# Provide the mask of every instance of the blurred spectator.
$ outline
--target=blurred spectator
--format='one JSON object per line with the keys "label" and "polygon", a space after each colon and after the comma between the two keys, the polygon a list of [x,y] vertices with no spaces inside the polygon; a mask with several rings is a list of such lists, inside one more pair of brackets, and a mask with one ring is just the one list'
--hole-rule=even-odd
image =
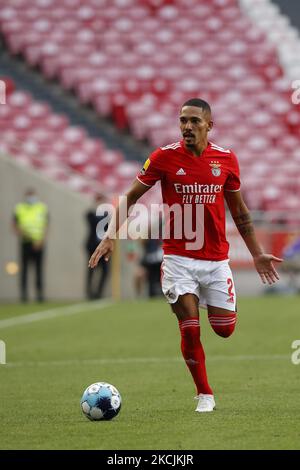
{"label": "blurred spectator", "polygon": [[139,262],[136,267],[135,269],[134,276],[134,285],[135,293],[136,297],[140,297],[143,295],[144,287],[146,283],[147,277],[147,273],[145,267]]}
{"label": "blurred spectator", "polygon": [[298,280],[300,272],[300,237],[298,237],[295,239],[284,248],[283,253],[284,262],[281,269],[289,275],[289,288],[295,293],[300,292]]}
{"label": "blurred spectator", "polygon": [[[147,293],[149,297],[154,297],[162,294],[160,279],[161,273],[161,265],[163,257],[161,234],[162,236],[162,216],[152,218],[154,219],[148,223],[148,227],[146,227],[146,234],[148,238],[142,238],[140,241],[142,249],[142,255],[134,276],[134,282],[136,295],[140,296],[143,290],[144,285],[147,284]],[[153,234],[157,232],[157,227],[160,238],[153,237]]]}
{"label": "blurred spectator", "polygon": [[[104,231],[101,235],[98,223],[109,216],[107,210],[102,213],[100,205],[107,202],[103,194],[98,193],[95,197],[94,205],[85,215],[88,228],[88,234],[85,246],[87,253],[87,258],[88,260],[102,239],[107,228],[108,223],[104,228]],[[106,262],[104,258],[101,258],[97,267],[97,269],[93,269],[87,268],[86,281],[86,297],[91,300],[100,298],[103,296],[103,292],[109,271],[109,262]],[[96,215],[96,211],[100,211],[100,215]]]}
{"label": "blurred spectator", "polygon": [[145,269],[145,278],[147,283],[148,293],[148,297],[153,297],[162,294],[160,281],[160,277],[161,271],[160,271],[162,259],[163,257],[162,244],[161,240],[153,239],[142,240],[142,243],[144,252],[139,266]]}
{"label": "blurred spectator", "polygon": [[20,288],[21,302],[28,302],[28,268],[31,263],[35,268],[35,275],[36,299],[40,302],[44,301],[43,264],[45,248],[45,243],[49,221],[48,210],[47,206],[39,200],[35,190],[29,187],[24,194],[24,201],[17,204],[14,211],[13,222],[13,228],[19,239],[20,243],[20,261],[21,269]]}

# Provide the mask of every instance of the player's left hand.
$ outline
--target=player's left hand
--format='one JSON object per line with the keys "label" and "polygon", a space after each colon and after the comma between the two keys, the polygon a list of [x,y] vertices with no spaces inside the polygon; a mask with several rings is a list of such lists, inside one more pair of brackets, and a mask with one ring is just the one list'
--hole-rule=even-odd
{"label": "player's left hand", "polygon": [[271,254],[264,254],[264,253],[260,255],[253,258],[254,263],[257,271],[260,276],[262,281],[265,285],[267,282],[270,286],[274,283],[279,279],[279,275],[273,265],[273,261],[277,262],[281,262],[284,260],[276,257]]}

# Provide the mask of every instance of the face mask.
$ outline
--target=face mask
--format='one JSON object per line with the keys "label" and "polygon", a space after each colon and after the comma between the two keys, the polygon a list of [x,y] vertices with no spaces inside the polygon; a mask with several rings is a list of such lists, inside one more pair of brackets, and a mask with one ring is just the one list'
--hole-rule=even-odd
{"label": "face mask", "polygon": [[27,196],[26,199],[26,203],[31,205],[36,203],[38,200],[36,195],[30,195],[32,196]]}

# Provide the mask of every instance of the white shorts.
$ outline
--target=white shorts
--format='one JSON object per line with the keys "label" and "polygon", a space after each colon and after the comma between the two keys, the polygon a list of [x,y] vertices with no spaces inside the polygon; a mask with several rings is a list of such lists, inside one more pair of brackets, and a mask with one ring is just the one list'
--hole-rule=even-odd
{"label": "white shorts", "polygon": [[220,261],[211,261],[201,260],[175,255],[165,255],[162,264],[162,275],[161,280],[163,293],[170,304],[175,303],[180,295],[191,293],[196,295],[199,299],[199,303],[205,307],[208,305],[226,309],[232,311],[236,311],[236,294],[231,270],[229,266],[228,260]]}

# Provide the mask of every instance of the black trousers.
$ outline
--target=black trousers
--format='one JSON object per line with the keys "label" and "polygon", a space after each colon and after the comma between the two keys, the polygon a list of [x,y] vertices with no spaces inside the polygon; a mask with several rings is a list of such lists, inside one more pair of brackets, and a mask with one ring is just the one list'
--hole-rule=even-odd
{"label": "black trousers", "polygon": [[[87,267],[86,284],[86,295],[88,299],[99,299],[103,296],[103,292],[107,279],[109,272],[109,262],[106,262],[103,257],[99,261],[97,268],[92,269]],[[93,253],[93,250],[88,253],[88,260]]]}
{"label": "black trousers", "polygon": [[38,301],[42,301],[44,296],[43,289],[43,266],[44,250],[43,248],[35,250],[32,243],[22,243],[20,248],[21,254],[21,278],[20,276],[21,284],[21,301],[28,301],[28,276],[29,266],[32,265],[35,270],[35,278],[36,298]]}
{"label": "black trousers", "polygon": [[145,267],[147,271],[148,291],[148,295],[149,297],[153,297],[162,295],[160,279],[161,273],[161,263],[155,263],[151,264],[146,264]]}

